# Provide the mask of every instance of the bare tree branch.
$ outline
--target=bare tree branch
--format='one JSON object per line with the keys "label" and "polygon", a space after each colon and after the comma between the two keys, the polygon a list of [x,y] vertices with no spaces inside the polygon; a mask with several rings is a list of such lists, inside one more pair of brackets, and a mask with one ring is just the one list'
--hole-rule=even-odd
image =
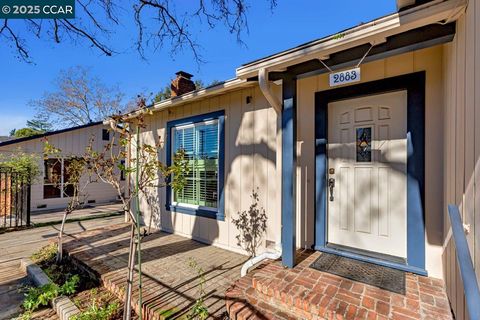
{"label": "bare tree branch", "polygon": [[30,62],[30,57],[24,41],[24,40],[19,38],[17,34],[9,27],[8,23],[8,19],[5,19],[2,28],[0,28],[0,35],[3,36],[14,43],[17,52],[22,60],[26,62]]}
{"label": "bare tree branch", "polygon": [[38,114],[46,114],[55,123],[62,127],[68,125],[73,126],[86,124],[103,119],[109,116],[118,114],[125,111],[126,106],[122,104],[123,95],[117,87],[108,87],[90,74],[88,69],[81,67],[75,67],[61,72],[56,81],[57,91],[45,93],[42,99],[31,101],[30,104],[37,109]]}
{"label": "bare tree branch", "polygon": [[87,39],[92,45],[93,46],[101,50],[105,55],[110,56],[112,55],[113,51],[109,47],[102,43],[98,41],[96,37],[92,34],[89,33],[83,29],[77,27],[73,24],[67,19],[61,19],[60,21],[68,31],[70,31],[78,35]]}
{"label": "bare tree branch", "polygon": [[[238,42],[243,44],[242,37],[243,32],[248,32],[247,12],[250,0],[199,0],[197,8],[179,15],[173,6],[177,3],[173,0],[130,0],[131,7],[122,8],[125,2],[118,0],[77,0],[76,13],[76,19],[33,20],[29,19],[15,21],[15,28],[11,26],[8,20],[0,21],[0,39],[10,44],[21,60],[31,63],[31,59],[27,43],[28,37],[19,36],[25,33],[32,33],[36,38],[50,40],[56,43],[61,43],[68,39],[74,42],[85,42],[106,56],[110,56],[116,53],[110,43],[110,36],[114,34],[114,28],[127,23],[119,18],[128,19],[130,12],[137,29],[137,36],[135,42],[135,48],[143,59],[147,58],[146,52],[148,48],[154,52],[167,46],[172,55],[184,50],[189,50],[197,63],[202,62],[201,47],[194,36],[195,33],[191,22],[196,18],[201,24],[204,20],[210,29],[223,24],[230,33],[235,35]],[[263,0],[269,2],[271,11],[275,8],[278,0]],[[118,16],[120,10],[125,14]]]}

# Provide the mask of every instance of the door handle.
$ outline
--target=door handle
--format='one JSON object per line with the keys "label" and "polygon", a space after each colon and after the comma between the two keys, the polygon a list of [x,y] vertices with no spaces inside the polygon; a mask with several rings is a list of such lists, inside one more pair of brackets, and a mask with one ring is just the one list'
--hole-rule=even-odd
{"label": "door handle", "polygon": [[329,178],[328,181],[328,185],[330,193],[330,201],[334,201],[333,188],[334,190],[335,184],[335,179],[333,178]]}

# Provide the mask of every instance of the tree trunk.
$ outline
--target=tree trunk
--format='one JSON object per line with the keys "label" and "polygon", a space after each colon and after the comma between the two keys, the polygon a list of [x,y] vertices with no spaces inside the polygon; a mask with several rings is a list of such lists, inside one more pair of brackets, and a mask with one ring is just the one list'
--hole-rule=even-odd
{"label": "tree trunk", "polygon": [[127,286],[124,304],[124,311],[123,320],[131,320],[131,302],[132,294],[133,278],[135,263],[136,248],[135,231],[135,222],[132,222],[131,226],[130,243],[129,252],[128,267]]}
{"label": "tree trunk", "polygon": [[56,262],[59,263],[63,260],[63,236],[66,219],[69,212],[67,211],[65,211],[63,216],[61,226],[59,231],[58,240],[58,244]]}

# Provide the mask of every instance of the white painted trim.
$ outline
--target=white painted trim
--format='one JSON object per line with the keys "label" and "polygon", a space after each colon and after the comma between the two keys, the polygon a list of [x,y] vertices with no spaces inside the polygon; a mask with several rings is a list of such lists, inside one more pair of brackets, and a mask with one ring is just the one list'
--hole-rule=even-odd
{"label": "white painted trim", "polygon": [[343,37],[339,38],[335,35],[306,44],[251,63],[237,68],[236,73],[238,78],[245,79],[256,76],[261,68],[265,68],[271,71],[287,68],[290,65],[299,63],[314,59],[318,59],[336,52],[349,49],[367,43],[375,43],[380,42],[387,37],[448,19],[452,17],[452,11],[465,7],[465,0],[437,0],[397,13],[387,16],[348,30],[342,33]]}

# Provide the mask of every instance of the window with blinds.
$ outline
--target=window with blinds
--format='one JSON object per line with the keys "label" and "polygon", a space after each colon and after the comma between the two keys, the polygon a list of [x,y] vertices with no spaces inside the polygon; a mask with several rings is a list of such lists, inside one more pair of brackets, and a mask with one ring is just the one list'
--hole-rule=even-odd
{"label": "window with blinds", "polygon": [[211,121],[202,122],[180,126],[172,128],[172,154],[174,154],[179,150],[183,149],[189,166],[189,171],[186,177],[186,184],[182,190],[172,194],[174,203],[205,207],[214,209],[218,209],[218,191],[219,159],[219,131],[218,120],[209,120]]}

